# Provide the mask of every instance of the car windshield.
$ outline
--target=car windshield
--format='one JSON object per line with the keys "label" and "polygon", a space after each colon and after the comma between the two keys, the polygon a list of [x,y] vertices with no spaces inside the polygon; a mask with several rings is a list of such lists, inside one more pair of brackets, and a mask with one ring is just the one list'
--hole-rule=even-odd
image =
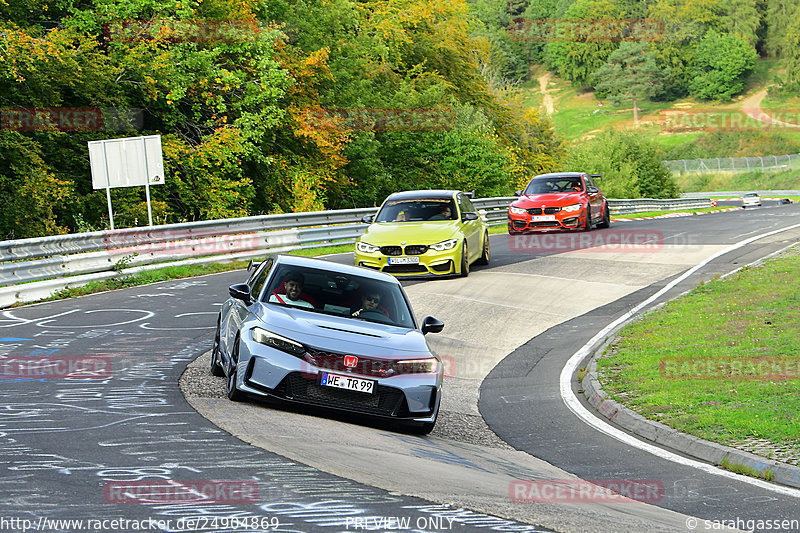
{"label": "car windshield", "polygon": [[276,269],[267,289],[263,294],[262,300],[275,305],[300,308],[313,312],[346,317],[356,320],[366,321],[406,328],[414,328],[411,311],[398,284],[350,274],[344,274],[316,268],[282,265]]}
{"label": "car windshield", "polygon": [[580,177],[541,177],[532,179],[524,191],[524,195],[553,193],[582,191],[583,188]]}
{"label": "car windshield", "polygon": [[452,199],[448,198],[442,198],[440,199],[432,198],[429,199],[390,200],[385,202],[375,219],[376,222],[411,222],[445,220],[456,220],[456,212],[455,205]]}

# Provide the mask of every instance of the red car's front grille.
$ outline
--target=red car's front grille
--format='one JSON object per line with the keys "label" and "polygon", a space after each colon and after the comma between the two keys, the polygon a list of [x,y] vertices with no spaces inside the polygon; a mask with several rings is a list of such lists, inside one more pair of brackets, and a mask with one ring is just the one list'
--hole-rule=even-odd
{"label": "red car's front grille", "polygon": [[[561,207],[544,207],[544,214],[555,214],[561,211]],[[527,209],[527,212],[532,215],[540,215],[543,213],[542,208],[537,207],[535,208],[531,208]]]}

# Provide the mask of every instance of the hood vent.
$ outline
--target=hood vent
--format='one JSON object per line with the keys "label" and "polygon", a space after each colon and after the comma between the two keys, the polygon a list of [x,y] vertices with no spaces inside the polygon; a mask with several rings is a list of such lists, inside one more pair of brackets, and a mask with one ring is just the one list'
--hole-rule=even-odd
{"label": "hood vent", "polygon": [[319,328],[326,329],[341,332],[354,334],[371,337],[378,338],[382,338],[382,335],[373,334],[357,331],[348,330],[325,326],[318,325]]}

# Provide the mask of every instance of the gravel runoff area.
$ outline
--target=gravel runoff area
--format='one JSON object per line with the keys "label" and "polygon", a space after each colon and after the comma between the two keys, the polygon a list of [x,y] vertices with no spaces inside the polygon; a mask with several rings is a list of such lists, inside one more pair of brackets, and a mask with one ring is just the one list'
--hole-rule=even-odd
{"label": "gravel runoff area", "polygon": [[[493,448],[514,449],[509,445],[501,440],[486,424],[481,416],[447,411],[440,408],[439,416],[435,427],[431,435],[449,440]],[[222,399],[226,397],[225,390],[225,378],[212,376],[209,371],[210,361],[210,352],[206,352],[189,365],[178,382],[185,397],[214,398]],[[449,379],[458,379],[446,377],[443,386],[446,393]],[[273,404],[264,408],[276,408]]]}

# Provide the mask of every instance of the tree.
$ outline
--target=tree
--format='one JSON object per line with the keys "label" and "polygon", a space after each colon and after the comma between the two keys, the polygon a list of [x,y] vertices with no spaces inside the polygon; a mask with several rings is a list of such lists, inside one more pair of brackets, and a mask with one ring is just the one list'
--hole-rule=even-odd
{"label": "tree", "polygon": [[598,81],[595,87],[598,93],[605,96],[613,103],[623,101],[632,100],[634,108],[634,121],[638,124],[638,99],[651,98],[660,92],[662,88],[662,74],[656,64],[655,58],[650,51],[648,43],[632,42],[626,42],[610,55],[606,64],[593,74]]}
{"label": "tree", "polygon": [[787,38],[791,35],[789,26],[800,16],[800,7],[796,0],[767,0],[767,7],[765,21],[766,28],[765,47],[766,53],[772,57],[784,57],[786,52],[792,52],[791,48],[787,42]]}
{"label": "tree", "polygon": [[693,78],[690,84],[690,88],[695,95],[702,99],[727,100],[744,89],[745,76],[754,68],[757,57],[757,53],[754,48],[738,36],[730,34],[722,34],[711,29],[703,38],[696,50],[691,67]]}
{"label": "tree", "polygon": [[[619,36],[611,34],[613,20],[622,19],[622,13],[616,5],[606,0],[579,0],[570,6],[564,14],[564,19],[558,21],[557,38],[547,44],[546,51],[547,61],[557,72],[562,77],[580,86],[594,86],[595,80],[593,75],[606,61],[610,55],[618,46]],[[559,36],[563,31],[565,36]]]}
{"label": "tree", "polygon": [[727,0],[725,4],[725,10],[724,14],[721,18],[722,26],[728,32],[740,37],[754,48],[758,42],[758,31],[762,23],[761,14],[757,8],[758,0]]}

